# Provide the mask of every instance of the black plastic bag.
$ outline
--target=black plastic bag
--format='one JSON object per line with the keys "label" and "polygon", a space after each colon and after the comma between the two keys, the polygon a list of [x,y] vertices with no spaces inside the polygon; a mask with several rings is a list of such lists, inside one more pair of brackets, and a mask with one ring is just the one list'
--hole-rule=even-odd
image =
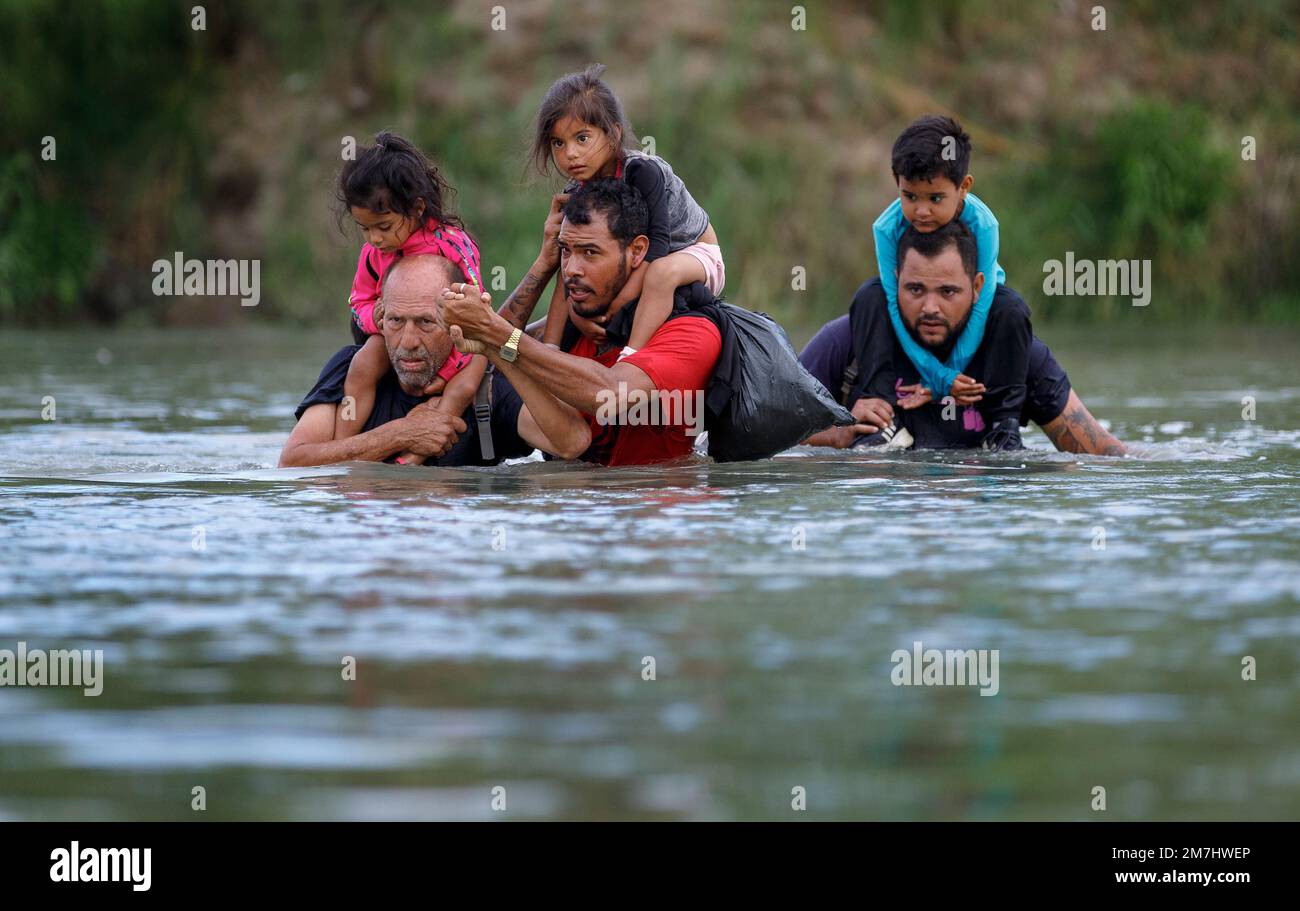
{"label": "black plastic bag", "polygon": [[767,315],[747,310],[718,300],[709,309],[722,335],[722,351],[705,396],[708,455],[720,462],[765,459],[798,444],[811,435],[832,426],[850,426],[856,420],[799,361],[784,329]]}
{"label": "black plastic bag", "polygon": [[[747,310],[713,297],[702,282],[696,282],[676,289],[673,310],[668,319],[703,315],[716,325],[721,337],[721,351],[705,393],[705,422],[707,453],[717,461],[763,460],[798,444],[811,435],[833,426],[848,426],[856,422],[851,413],[832,398],[829,392],[802,366],[783,328],[766,314]],[[637,301],[621,308],[606,328],[607,341],[624,346],[633,324]],[[570,320],[566,326],[560,349],[569,352],[581,334]]]}

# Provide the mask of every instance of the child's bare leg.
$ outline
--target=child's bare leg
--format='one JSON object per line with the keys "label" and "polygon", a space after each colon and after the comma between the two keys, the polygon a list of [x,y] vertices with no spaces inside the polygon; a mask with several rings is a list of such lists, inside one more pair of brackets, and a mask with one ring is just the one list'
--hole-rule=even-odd
{"label": "child's bare leg", "polygon": [[560,346],[569,314],[568,302],[564,294],[564,286],[562,277],[557,276],[554,289],[548,311],[545,320],[545,326],[541,338],[544,343],[556,347]]}
{"label": "child's bare leg", "polygon": [[377,384],[391,366],[384,340],[381,335],[371,335],[354,356],[350,364],[344,387],[344,398],[337,411],[335,439],[347,438],[358,434],[368,419],[374,404]]}
{"label": "child's bare leg", "polygon": [[653,261],[647,271],[627,347],[637,349],[643,348],[671,313],[676,288],[698,281],[706,281],[707,276],[703,265],[694,255],[680,251]]}

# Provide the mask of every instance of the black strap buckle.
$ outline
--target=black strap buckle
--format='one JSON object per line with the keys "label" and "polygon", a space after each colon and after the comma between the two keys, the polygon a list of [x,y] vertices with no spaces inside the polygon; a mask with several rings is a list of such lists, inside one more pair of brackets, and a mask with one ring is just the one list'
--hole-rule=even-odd
{"label": "black strap buckle", "polygon": [[491,416],[490,396],[493,370],[490,364],[476,392],[474,404],[474,410],[478,432],[481,455],[484,461],[491,461],[495,460],[495,454],[490,422]]}

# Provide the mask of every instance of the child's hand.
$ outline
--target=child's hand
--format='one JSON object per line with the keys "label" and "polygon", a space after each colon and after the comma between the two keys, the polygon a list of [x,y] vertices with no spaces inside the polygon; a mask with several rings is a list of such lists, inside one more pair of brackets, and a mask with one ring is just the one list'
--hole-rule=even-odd
{"label": "child's hand", "polygon": [[599,347],[605,340],[605,327],[604,323],[582,317],[571,310],[568,318],[581,333],[593,339]]}
{"label": "child's hand", "polygon": [[423,464],[426,457],[408,450],[401,453],[397,456],[396,461],[398,464],[409,465],[419,465]]}
{"label": "child's hand", "polygon": [[974,379],[964,374],[959,374],[953,383],[950,392],[957,403],[966,406],[972,405],[981,400],[986,387]]}
{"label": "child's hand", "polygon": [[570,194],[555,194],[552,199],[550,211],[544,225],[542,256],[548,263],[557,264],[559,259],[558,236],[563,219],[562,208],[569,198]]}
{"label": "child's hand", "polygon": [[911,410],[929,403],[932,399],[932,394],[930,390],[919,383],[906,386],[900,386],[898,390],[900,394],[898,401],[898,405],[905,410]]}

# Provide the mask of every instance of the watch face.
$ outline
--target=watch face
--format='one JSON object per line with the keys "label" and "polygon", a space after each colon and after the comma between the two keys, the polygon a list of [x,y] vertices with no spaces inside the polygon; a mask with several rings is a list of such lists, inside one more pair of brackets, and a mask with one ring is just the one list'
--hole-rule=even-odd
{"label": "watch face", "polygon": [[507,362],[512,363],[517,359],[519,352],[518,346],[523,334],[521,329],[516,328],[512,333],[509,339],[500,349],[500,355],[503,360]]}

